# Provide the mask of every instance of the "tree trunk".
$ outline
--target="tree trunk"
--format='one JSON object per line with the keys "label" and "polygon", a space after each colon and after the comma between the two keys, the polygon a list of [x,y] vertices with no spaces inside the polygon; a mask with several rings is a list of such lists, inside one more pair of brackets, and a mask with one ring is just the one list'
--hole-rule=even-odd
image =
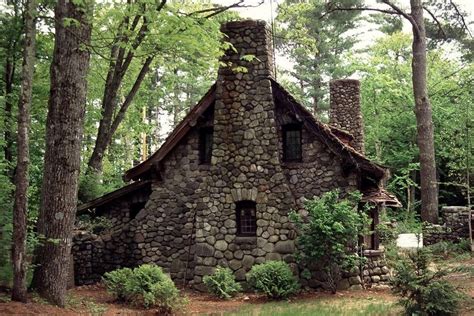
{"label": "tree trunk", "polygon": [[[5,59],[5,73],[4,77],[5,83],[5,109],[4,111],[5,115],[4,120],[5,128],[4,137],[5,141],[4,150],[4,155],[6,162],[11,163],[13,162],[13,143],[11,130],[12,124],[12,103],[13,84],[15,69],[15,62],[11,55]],[[13,173],[9,171],[8,174],[11,180]],[[11,170],[11,166],[9,166],[8,170]]]}
{"label": "tree trunk", "polygon": [[5,106],[4,111],[4,136],[5,142],[3,150],[5,159],[8,164],[6,174],[12,182],[14,181],[13,154],[14,137],[12,133],[13,127],[13,111],[14,95],[13,97],[14,90],[16,66],[17,62],[18,46],[23,28],[20,14],[19,2],[14,0],[11,4],[13,5],[13,15],[9,21],[9,34],[5,34],[8,36],[6,40],[8,44],[7,44],[4,68],[4,80],[5,84],[4,89]]}
{"label": "tree trunk", "polygon": [[27,218],[27,203],[29,156],[29,135],[30,113],[32,94],[32,85],[34,69],[35,45],[35,25],[36,5],[35,0],[27,0],[25,5],[24,14],[24,29],[25,37],[24,41],[23,60],[21,80],[21,93],[19,101],[17,149],[17,165],[15,177],[15,181],[16,187],[14,199],[13,218],[12,252],[13,274],[13,279],[12,300],[16,301],[27,302],[26,274],[27,269],[26,250]]}
{"label": "tree trunk", "polygon": [[415,103],[415,110],[417,125],[417,143],[419,148],[420,158],[420,170],[421,206],[421,220],[436,224],[438,220],[438,191],[436,173],[434,142],[434,131],[432,117],[432,110],[428,95],[427,88],[426,32],[423,17],[423,9],[421,0],[410,0],[411,6],[411,15],[419,29],[417,31],[414,26],[412,48],[413,52],[412,67],[412,74],[413,88]]}
{"label": "tree trunk", "polygon": [[[44,242],[39,248],[37,254],[39,267],[35,270],[34,285],[38,289],[39,294],[51,302],[60,306],[64,306],[65,300],[72,240],[72,232],[75,218],[80,160],[80,156],[86,98],[87,73],[89,66],[89,52],[84,48],[90,45],[91,31],[90,23],[92,7],[92,1],[79,2],[64,0],[58,0],[55,7],[55,44],[51,69],[51,86],[47,120],[45,162],[44,167],[40,213],[38,221],[38,233],[44,237]],[[70,19],[74,19],[75,23],[64,23]]]}

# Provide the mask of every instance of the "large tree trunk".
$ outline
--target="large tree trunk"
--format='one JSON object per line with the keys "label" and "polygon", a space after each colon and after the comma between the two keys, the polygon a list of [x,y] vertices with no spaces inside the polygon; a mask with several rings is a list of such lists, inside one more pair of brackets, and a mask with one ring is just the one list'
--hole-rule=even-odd
{"label": "large tree trunk", "polygon": [[[51,88],[48,109],[46,137],[46,148],[40,212],[38,223],[38,233],[45,238],[43,245],[39,248],[37,254],[39,267],[35,270],[34,285],[42,296],[51,302],[60,306],[64,306],[65,302],[73,228],[75,218],[80,160],[80,155],[86,99],[86,77],[89,66],[89,53],[85,47],[90,44],[91,32],[90,20],[92,16],[91,12],[92,2],[88,1],[79,2],[64,0],[58,0],[55,9],[55,45],[51,67]],[[67,19],[74,19],[75,23],[65,23]]]}
{"label": "large tree trunk", "polygon": [[18,126],[17,147],[17,165],[15,179],[16,188],[15,192],[13,214],[12,260],[13,266],[13,279],[12,300],[26,302],[27,300],[26,276],[27,266],[26,240],[27,226],[27,203],[28,179],[29,157],[29,137],[30,111],[32,95],[32,83],[34,70],[35,40],[35,23],[36,5],[35,0],[27,0],[25,5],[24,14],[25,32],[21,85],[21,93],[19,101]]}
{"label": "large tree trunk", "polygon": [[438,219],[438,190],[436,172],[434,142],[434,131],[432,117],[432,110],[428,95],[427,88],[426,34],[423,16],[423,9],[421,0],[410,0],[411,6],[411,14],[419,30],[413,29],[413,40],[412,47],[413,51],[412,68],[412,76],[416,118],[417,124],[417,141],[420,155],[421,219],[431,223],[437,223]]}

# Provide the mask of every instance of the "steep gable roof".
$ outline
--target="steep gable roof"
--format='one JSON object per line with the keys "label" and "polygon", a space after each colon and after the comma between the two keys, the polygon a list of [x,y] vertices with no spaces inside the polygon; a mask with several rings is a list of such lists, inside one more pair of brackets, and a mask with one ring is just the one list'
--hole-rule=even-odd
{"label": "steep gable roof", "polygon": [[284,105],[288,109],[305,125],[308,130],[312,132],[322,140],[334,153],[347,159],[348,162],[353,164],[358,169],[363,170],[374,176],[375,180],[381,180],[386,174],[386,168],[371,161],[362,154],[349,145],[347,142],[352,139],[352,135],[344,131],[323,123],[316,119],[315,117],[275,80],[271,79],[274,98]]}
{"label": "steep gable roof", "polygon": [[214,84],[195,106],[191,110],[166,139],[162,146],[153,154],[149,158],[125,172],[123,178],[126,182],[137,178],[142,174],[147,171],[156,163],[160,161],[171,151],[196,123],[199,118],[215,101],[215,93],[216,85]]}
{"label": "steep gable roof", "polygon": [[[285,106],[312,132],[320,139],[336,154],[344,158],[358,169],[362,170],[373,176],[374,180],[378,181],[384,177],[386,172],[384,167],[371,161],[348,144],[353,135],[323,123],[318,120],[307,110],[299,103],[278,83],[271,78],[273,97]],[[125,172],[124,177],[124,181],[136,180],[144,173],[150,170],[152,166],[158,164],[179,142],[191,129],[196,123],[199,118],[215,101],[215,93],[216,85],[214,84],[204,96],[193,108],[167,138],[164,144],[152,155],[146,160]]]}

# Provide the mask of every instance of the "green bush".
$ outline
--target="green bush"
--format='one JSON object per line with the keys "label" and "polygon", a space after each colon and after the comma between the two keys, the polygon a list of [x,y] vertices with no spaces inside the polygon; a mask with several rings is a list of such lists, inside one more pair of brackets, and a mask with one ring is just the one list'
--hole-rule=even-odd
{"label": "green bush", "polygon": [[204,277],[203,281],[207,288],[209,292],[219,297],[219,298],[228,299],[232,297],[236,294],[242,289],[240,284],[236,282],[232,271],[228,268],[218,266],[213,274]]}
{"label": "green bush", "polygon": [[293,211],[289,217],[296,225],[299,230],[297,258],[304,264],[311,265],[316,261],[322,268],[323,280],[319,280],[322,285],[335,293],[337,289],[337,285],[342,277],[342,270],[348,271],[360,264],[362,259],[356,255],[358,240],[358,236],[368,234],[369,219],[364,210],[359,212],[358,207],[361,197],[360,193],[354,192],[346,198],[341,198],[338,190],[325,193],[320,197],[306,202],[305,208],[308,212],[308,217],[303,217]]}
{"label": "green bush", "polygon": [[265,293],[269,298],[278,299],[284,299],[297,292],[299,288],[299,285],[288,264],[282,261],[269,261],[267,262],[253,266],[247,275],[247,280],[252,287],[258,292]]}
{"label": "green bush", "polygon": [[409,252],[406,257],[401,257],[395,266],[395,276],[390,282],[392,291],[401,297],[399,302],[405,309],[407,315],[452,315],[456,313],[462,295],[444,278],[447,274],[449,270],[443,269],[435,271],[429,268],[432,257],[430,252],[425,249],[419,249],[413,252]]}
{"label": "green bush", "polygon": [[456,243],[449,241],[441,241],[435,244],[433,244],[427,247],[432,253],[434,255],[437,257],[447,258],[452,256],[461,255],[465,253],[470,253],[470,240],[464,239]]}
{"label": "green bush", "polygon": [[162,313],[169,313],[180,305],[182,301],[179,297],[179,292],[170,277],[164,273],[160,267],[152,264],[145,264],[133,269],[125,268],[116,270],[111,272],[105,273],[103,279],[108,292],[112,294],[117,299],[131,304],[147,307],[159,307]]}
{"label": "green bush", "polygon": [[103,216],[91,217],[90,215],[86,214],[82,214],[77,217],[75,225],[77,229],[85,230],[91,232],[95,234],[99,234],[111,228],[112,226],[112,222],[107,218]]}

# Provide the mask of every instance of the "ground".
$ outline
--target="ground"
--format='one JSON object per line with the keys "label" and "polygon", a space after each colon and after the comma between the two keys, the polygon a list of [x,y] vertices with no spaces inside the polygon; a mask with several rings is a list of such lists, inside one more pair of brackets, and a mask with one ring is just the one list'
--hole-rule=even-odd
{"label": "ground", "polygon": [[[179,314],[186,315],[293,315],[306,315],[400,315],[402,310],[396,303],[397,298],[391,292],[387,286],[357,291],[341,291],[334,295],[319,291],[305,291],[289,301],[279,302],[271,302],[262,296],[255,294],[242,294],[231,300],[225,301],[217,299],[207,294],[194,292],[183,288],[182,293],[187,297],[189,302]],[[0,293],[0,315],[102,315],[106,316],[117,315],[158,315],[157,311],[134,308],[115,303],[102,285],[76,287],[69,291],[67,307],[63,309],[49,305],[33,294],[29,303],[23,304],[9,301],[7,293]],[[449,276],[449,280],[461,288],[467,296],[462,306],[461,315],[474,315],[474,276],[472,272],[456,272]],[[468,267],[474,267],[474,258],[470,257],[462,260],[447,260],[448,265],[462,265]]]}

